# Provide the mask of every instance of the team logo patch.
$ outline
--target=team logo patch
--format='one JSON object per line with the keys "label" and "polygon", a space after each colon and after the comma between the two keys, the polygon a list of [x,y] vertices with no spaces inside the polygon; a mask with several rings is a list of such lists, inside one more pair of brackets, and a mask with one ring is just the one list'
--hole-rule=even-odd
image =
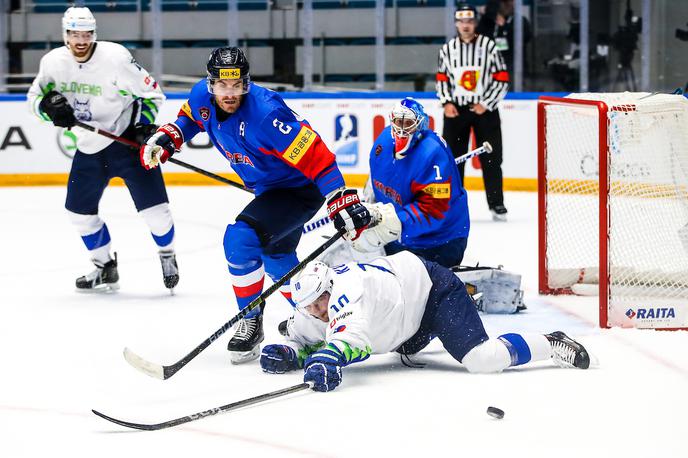
{"label": "team logo patch", "polygon": [[221,80],[222,79],[240,79],[241,77],[241,70],[237,68],[232,68],[234,69],[220,69],[219,75]]}
{"label": "team logo patch", "polygon": [[208,120],[210,116],[210,110],[206,107],[202,107],[199,109],[199,113],[203,121],[208,121]]}
{"label": "team logo patch", "polygon": [[377,145],[375,149],[375,155],[378,156],[379,156],[382,151],[383,147],[381,145]]}
{"label": "team logo patch", "polygon": [[480,76],[480,72],[475,70],[465,70],[462,74],[459,80],[459,85],[466,90],[471,92],[475,91],[478,85],[479,78]]}
{"label": "team logo patch", "polygon": [[340,325],[332,332],[334,333],[341,332],[345,331],[346,327],[346,325]]}

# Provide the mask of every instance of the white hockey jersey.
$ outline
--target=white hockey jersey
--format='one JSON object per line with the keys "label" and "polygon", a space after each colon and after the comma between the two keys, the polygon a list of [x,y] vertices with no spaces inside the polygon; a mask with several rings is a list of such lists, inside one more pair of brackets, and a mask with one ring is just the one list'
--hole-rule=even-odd
{"label": "white hockey jersey", "polygon": [[395,350],[418,331],[424,313],[432,282],[424,265],[416,255],[405,251],[391,256],[378,258],[368,263],[351,262],[335,268],[334,283],[328,307],[329,322],[325,323],[304,313],[296,312],[293,319],[289,320],[287,344],[293,347],[302,358],[314,347],[320,346],[323,342],[334,345],[345,354],[381,354]]}
{"label": "white hockey jersey", "polygon": [[[73,108],[76,119],[117,135],[121,135],[132,121],[139,121],[141,106],[147,107],[154,117],[166,97],[155,80],[135,60],[127,49],[120,44],[104,41],[98,41],[90,59],[82,63],[77,62],[66,46],[55,49],[49,52],[41,59],[39,71],[28,92],[28,101],[33,112],[43,120],[49,120],[46,115],[39,110],[39,104],[44,94],[51,90],[56,90],[66,97]],[[75,127],[73,131],[77,137],[77,146],[80,151],[89,154],[97,153],[109,145],[113,141],[98,134]]]}

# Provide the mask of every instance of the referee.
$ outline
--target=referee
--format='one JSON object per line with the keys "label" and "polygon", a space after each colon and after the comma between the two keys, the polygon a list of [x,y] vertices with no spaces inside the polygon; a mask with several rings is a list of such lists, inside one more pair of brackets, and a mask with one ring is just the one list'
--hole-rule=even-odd
{"label": "referee", "polygon": [[[477,11],[472,5],[460,4],[455,13],[455,20],[458,36],[442,46],[439,53],[439,65],[436,77],[436,87],[438,96],[444,108],[444,120],[443,135],[455,158],[467,152],[471,128],[473,128],[478,145],[488,141],[493,147],[493,153],[478,156],[482,167],[488,205],[495,221],[506,221],[507,210],[504,205],[503,196],[501,123],[497,106],[498,102],[507,94],[509,78],[504,62],[497,49],[494,41],[487,37],[475,33],[477,22]],[[460,174],[463,181],[465,163],[459,165]]]}

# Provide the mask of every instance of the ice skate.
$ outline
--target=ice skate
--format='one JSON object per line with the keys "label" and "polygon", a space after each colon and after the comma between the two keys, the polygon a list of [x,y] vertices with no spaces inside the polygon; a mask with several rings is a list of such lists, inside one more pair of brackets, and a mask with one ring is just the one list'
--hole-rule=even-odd
{"label": "ice skate", "polygon": [[163,279],[165,287],[171,290],[178,284],[179,278],[179,273],[175,254],[171,252],[161,252],[159,256],[160,256],[161,267],[162,267]]}
{"label": "ice skate", "polygon": [[552,348],[552,357],[556,364],[562,367],[574,367],[582,369],[588,369],[591,363],[590,356],[585,348],[579,343],[569,337],[564,333],[559,331],[544,335],[549,341]]}
{"label": "ice skate", "polygon": [[94,261],[96,269],[90,273],[76,279],[76,287],[78,291],[87,292],[112,292],[119,289],[118,281],[119,277],[117,269],[117,258],[115,253],[115,258],[104,264]]}
{"label": "ice skate", "polygon": [[241,320],[234,335],[228,344],[227,348],[230,353],[230,359],[233,364],[241,364],[259,358],[260,354],[260,343],[264,340],[263,325],[263,318],[261,314],[255,317]]}
{"label": "ice skate", "polygon": [[491,211],[493,221],[502,222],[506,222],[507,220],[507,214],[508,212],[504,205],[497,205],[494,207],[490,208],[490,213]]}

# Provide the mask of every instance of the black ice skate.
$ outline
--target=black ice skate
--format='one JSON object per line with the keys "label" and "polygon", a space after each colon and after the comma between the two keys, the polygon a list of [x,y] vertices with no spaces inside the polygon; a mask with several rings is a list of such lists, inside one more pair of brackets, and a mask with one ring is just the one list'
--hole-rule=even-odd
{"label": "black ice skate", "polygon": [[178,283],[179,279],[179,273],[175,254],[167,252],[168,253],[161,252],[159,256],[160,256],[160,260],[162,269],[164,284],[166,288],[171,289],[175,287]]}
{"label": "black ice skate", "polygon": [[490,208],[490,210],[492,214],[493,221],[506,222],[507,220],[507,212],[508,212],[504,205],[497,205],[494,207]]}
{"label": "black ice skate", "polygon": [[230,359],[233,364],[240,364],[257,359],[260,355],[260,343],[264,340],[263,325],[263,317],[260,315],[255,317],[241,320],[234,335],[228,344],[227,348],[230,353]]}
{"label": "black ice skate", "polygon": [[115,258],[104,264],[93,261],[97,268],[90,273],[76,279],[76,287],[78,291],[89,292],[111,292],[119,288],[118,282],[119,278],[117,267],[117,258],[115,253]]}
{"label": "black ice skate", "polygon": [[559,331],[544,335],[550,343],[553,352],[552,357],[556,364],[562,367],[574,367],[582,369],[588,369],[590,365],[590,357],[587,351],[581,344],[570,338],[564,333]]}

